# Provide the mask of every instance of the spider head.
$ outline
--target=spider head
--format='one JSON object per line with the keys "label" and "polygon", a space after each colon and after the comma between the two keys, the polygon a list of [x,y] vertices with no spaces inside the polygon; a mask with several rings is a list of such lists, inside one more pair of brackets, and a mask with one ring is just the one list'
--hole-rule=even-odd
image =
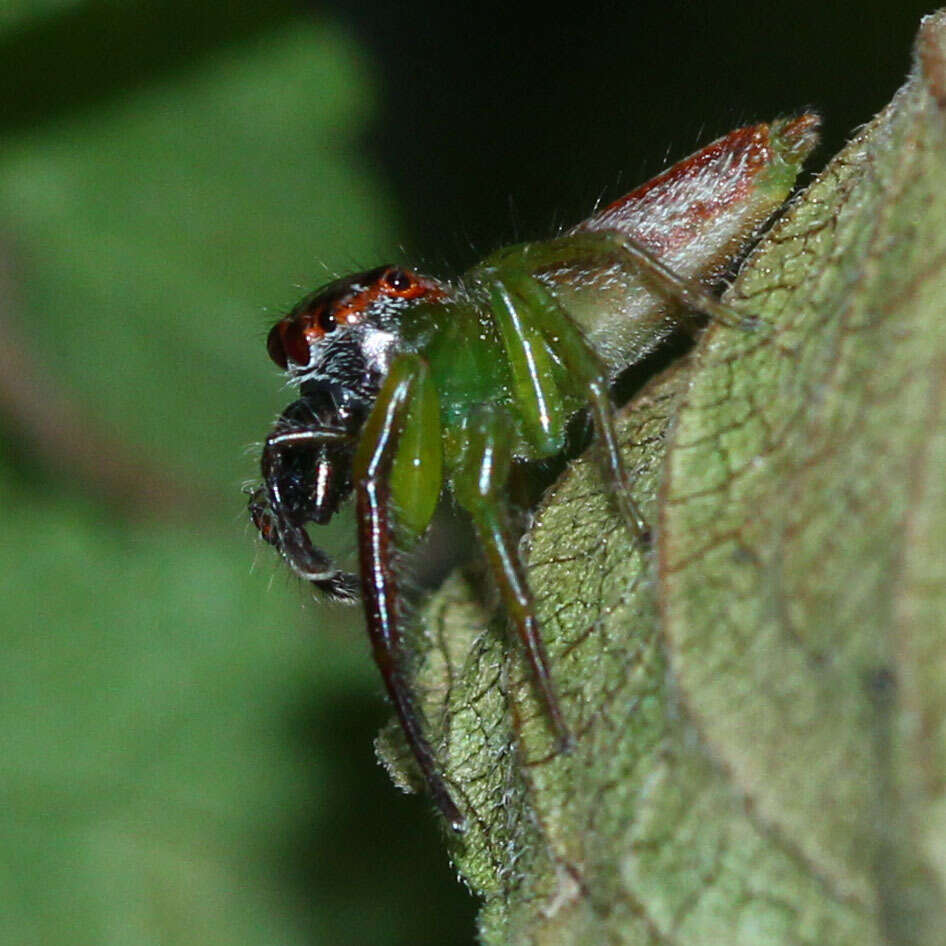
{"label": "spider head", "polygon": [[445,296],[446,288],[437,281],[398,267],[389,265],[335,281],[307,296],[273,327],[268,336],[267,349],[273,361],[301,383],[313,382],[350,398],[365,400],[373,397],[401,340],[401,328],[403,315],[419,302],[437,301]]}

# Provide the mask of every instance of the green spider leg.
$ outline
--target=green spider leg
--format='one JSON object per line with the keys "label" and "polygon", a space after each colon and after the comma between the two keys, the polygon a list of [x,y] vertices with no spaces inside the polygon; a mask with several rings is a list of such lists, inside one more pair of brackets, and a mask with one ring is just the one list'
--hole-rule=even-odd
{"label": "green spider leg", "polygon": [[[535,275],[544,267],[610,258],[656,282],[668,296],[730,325],[747,328],[747,323],[698,284],[677,275],[646,249],[617,231],[575,231],[561,239],[500,251],[469,274],[488,294],[490,312],[502,339],[510,372],[513,406],[496,402],[474,405],[450,458],[451,485],[458,503],[468,511],[507,610],[521,640],[562,750],[570,747],[571,737],[559,705],[527,580],[510,525],[504,494],[512,460],[513,428],[519,429],[535,457],[551,456],[563,446],[570,399],[590,402],[609,481],[616,485],[615,499],[631,533],[645,538],[648,526],[632,499],[615,432],[608,369],[558,299]],[[456,832],[464,830],[465,822],[444,783],[424,731],[423,717],[414,699],[404,658],[399,591],[392,564],[396,548],[395,523],[418,536],[428,525],[443,483],[442,430],[437,397],[425,360],[414,353],[395,358],[362,433],[354,462],[363,594],[373,654],[398,717],[436,805]],[[568,377],[556,376],[553,360],[563,365]]]}
{"label": "green spider leg", "polygon": [[610,394],[610,381],[607,366],[586,340],[583,334],[551,291],[530,274],[509,272],[504,277],[508,288],[527,314],[528,319],[541,331],[549,346],[562,360],[579,390],[589,401],[599,441],[600,456],[606,478],[615,485],[614,498],[630,533],[643,540],[648,536],[647,524],[631,495],[629,477],[622,458],[615,428],[615,409]]}
{"label": "green spider leg", "polygon": [[[521,244],[499,250],[474,269],[471,274],[475,278],[494,272],[518,271],[524,273],[535,274],[543,269],[572,264],[612,260],[624,266],[634,276],[652,281],[662,294],[686,307],[706,315],[726,326],[742,330],[753,330],[756,326],[756,319],[737,312],[717,298],[697,281],[680,275],[644,246],[623,232],[612,229],[576,229],[560,237],[541,242]],[[685,316],[680,319],[686,325]]]}
{"label": "green spider leg", "polygon": [[616,439],[614,406],[609,394],[610,380],[609,369],[554,294],[535,275],[544,268],[582,262],[617,261],[629,271],[653,280],[668,297],[731,327],[747,330],[754,327],[754,321],[732,310],[696,281],[680,276],[645,247],[619,230],[577,230],[557,239],[502,249],[474,269],[470,277],[488,287],[491,309],[507,351],[513,378],[513,392],[525,435],[538,456],[550,455],[564,443],[564,401],[551,376],[549,351],[564,364],[573,382],[570,390],[589,402],[599,436],[607,477],[616,487],[614,495],[620,512],[631,532],[640,539],[649,535],[647,524],[630,494],[629,481]]}
{"label": "green spider leg", "polygon": [[491,314],[503,344],[510,373],[513,411],[501,404],[481,404],[467,424],[459,457],[452,467],[452,488],[457,501],[469,514],[508,613],[525,648],[534,675],[562,749],[568,749],[572,740],[558,701],[528,582],[510,526],[504,496],[512,459],[511,430],[516,423],[536,456],[550,456],[562,448],[568,416],[565,394],[552,368],[552,351],[563,364],[571,380],[569,393],[590,403],[603,450],[605,472],[616,485],[617,504],[632,534],[644,538],[648,527],[630,496],[628,479],[617,442],[607,368],[551,293],[526,270],[518,271],[508,258],[501,274],[497,267],[478,269],[476,278],[488,293]]}
{"label": "green spider leg", "polygon": [[467,437],[452,476],[453,493],[458,502],[469,514],[495,580],[507,613],[511,618],[525,650],[536,682],[540,690],[562,752],[571,746],[571,736],[562,714],[552,679],[546,651],[535,614],[535,604],[518,552],[517,543],[509,526],[507,507],[503,499],[512,461],[509,432],[510,420],[505,409],[496,405],[483,405],[475,414],[465,432]]}
{"label": "green spider leg", "polygon": [[367,625],[374,658],[410,747],[420,767],[433,800],[451,827],[461,833],[466,823],[447,789],[424,731],[423,715],[413,696],[403,648],[401,600],[392,562],[397,545],[395,538],[395,506],[397,524],[420,533],[430,521],[442,483],[440,452],[441,435],[436,397],[425,361],[416,355],[402,355],[395,359],[364,427],[352,468],[356,495],[362,585]]}
{"label": "green spider leg", "polygon": [[583,256],[593,259],[609,256],[624,263],[631,271],[650,279],[670,298],[688,308],[704,314],[726,326],[745,330],[754,327],[754,321],[737,312],[718,299],[698,282],[682,276],[664,263],[661,259],[634,239],[617,230],[576,230],[564,237],[549,241],[547,245],[565,249],[565,255],[572,257]]}

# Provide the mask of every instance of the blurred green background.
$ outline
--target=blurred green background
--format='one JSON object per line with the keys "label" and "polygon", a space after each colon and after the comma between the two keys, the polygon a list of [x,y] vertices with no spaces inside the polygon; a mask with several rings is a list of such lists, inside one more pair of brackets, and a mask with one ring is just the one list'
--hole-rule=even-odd
{"label": "blurred green background", "polygon": [[[407,258],[448,273],[505,241],[549,233],[735,125],[815,105],[827,118],[823,160],[885,103],[903,78],[922,5],[902,3],[772,5],[583,2],[568,19],[528,6],[287,2],[283,0],[0,0],[0,641],[0,943],[86,944],[465,943],[473,939],[474,900],[455,882],[424,802],[395,792],[373,760],[372,738],[387,716],[356,611],[317,606],[246,527],[240,485],[255,475],[253,448],[290,395],[264,354],[265,331],[277,314],[328,273]],[[343,516],[325,544],[351,550],[351,517]]]}

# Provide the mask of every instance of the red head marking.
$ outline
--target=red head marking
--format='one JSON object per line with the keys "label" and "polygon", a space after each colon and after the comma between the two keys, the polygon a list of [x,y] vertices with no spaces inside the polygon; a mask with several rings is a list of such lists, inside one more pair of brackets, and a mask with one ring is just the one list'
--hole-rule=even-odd
{"label": "red head marking", "polygon": [[410,300],[426,296],[435,300],[444,294],[438,282],[394,266],[384,266],[372,271],[345,279],[331,285],[304,301],[273,327],[268,336],[267,347],[271,359],[284,371],[292,364],[302,367],[309,365],[312,346],[340,326],[345,327],[360,324],[372,307],[385,300]]}

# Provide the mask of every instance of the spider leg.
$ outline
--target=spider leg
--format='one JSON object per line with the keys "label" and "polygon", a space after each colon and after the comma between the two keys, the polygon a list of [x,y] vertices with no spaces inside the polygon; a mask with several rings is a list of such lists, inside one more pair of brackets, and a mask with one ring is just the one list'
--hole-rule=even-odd
{"label": "spider leg", "polygon": [[680,275],[642,244],[628,235],[614,229],[602,230],[578,229],[569,234],[568,239],[576,250],[585,250],[598,255],[605,254],[626,262],[635,270],[652,279],[671,298],[689,308],[706,315],[728,327],[747,330],[753,327],[753,322],[723,303],[697,281]]}
{"label": "spider leg", "polygon": [[252,494],[249,505],[251,517],[262,537],[277,549],[295,573],[332,599],[353,602],[357,597],[358,581],[356,576],[338,569],[327,555],[313,545],[304,524],[312,519],[305,502],[289,495],[293,477],[288,464],[288,457],[299,450],[320,448],[328,444],[340,444],[352,440],[352,434],[343,429],[314,421],[311,426],[298,427],[297,415],[301,402],[294,402],[280,417],[273,432],[267,438],[261,457],[262,486]]}
{"label": "spider leg", "polygon": [[318,427],[295,430],[278,431],[269,435],[266,442],[265,448],[283,447],[300,445],[315,446],[330,443],[340,443],[349,442],[354,438],[351,434],[344,430],[331,427]]}
{"label": "spider leg", "polygon": [[512,392],[524,436],[539,457],[551,456],[562,449],[565,441],[566,417],[565,405],[554,374],[552,361],[546,341],[538,326],[528,318],[528,312],[512,298],[506,285],[499,279],[492,279],[489,283],[490,310],[504,346],[512,378]]}
{"label": "spider leg", "polygon": [[608,369],[550,290],[530,274],[511,270],[493,278],[493,286],[502,286],[507,306],[518,311],[520,321],[541,333],[546,343],[559,357],[577,386],[590,403],[607,477],[616,487],[614,494],[618,509],[630,532],[639,538],[648,536],[647,524],[631,495],[629,479],[620,451],[615,431],[615,413],[609,390]]}
{"label": "spider leg", "polygon": [[735,311],[717,298],[698,281],[677,273],[650,250],[628,234],[615,229],[591,229],[579,227],[555,239],[501,249],[471,271],[474,276],[515,268],[532,273],[551,267],[610,259],[619,262],[629,271],[652,281],[666,296],[688,308],[707,315],[729,327],[750,331],[756,327],[755,320]]}
{"label": "spider leg", "polygon": [[[432,750],[424,734],[423,718],[410,686],[403,651],[400,595],[392,561],[396,548],[392,495],[392,478],[401,442],[407,440],[412,418],[425,413],[422,405],[418,407],[418,389],[429,384],[425,362],[413,355],[402,355],[393,361],[374,408],[365,424],[354,465],[354,470],[363,594],[368,630],[374,657],[397,716],[435,804],[454,831],[463,832],[466,824],[442,778]],[[439,439],[439,427],[434,431]]]}
{"label": "spider leg", "polygon": [[473,420],[467,431],[465,449],[453,476],[454,492],[458,502],[469,512],[506,609],[526,650],[528,659],[562,750],[571,746],[571,736],[563,716],[552,679],[547,655],[535,613],[535,605],[509,524],[506,508],[502,498],[510,467],[508,420],[504,411],[484,407]]}

